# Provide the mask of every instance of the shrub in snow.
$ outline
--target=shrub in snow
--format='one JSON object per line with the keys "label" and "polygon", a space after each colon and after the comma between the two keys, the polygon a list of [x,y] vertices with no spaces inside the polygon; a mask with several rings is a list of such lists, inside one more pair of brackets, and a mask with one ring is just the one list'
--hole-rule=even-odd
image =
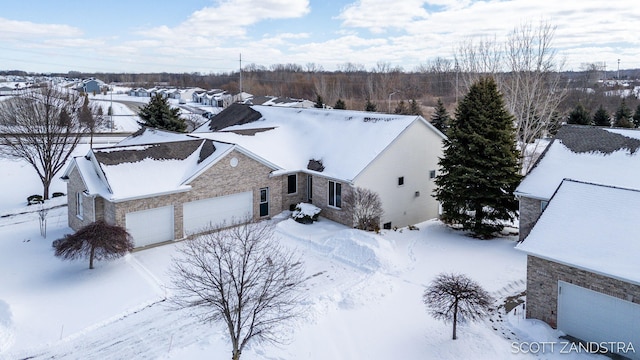
{"label": "shrub in snow", "polygon": [[371,190],[359,187],[356,187],[347,193],[343,198],[343,206],[346,212],[352,213],[354,225],[357,229],[371,231],[379,231],[380,227],[380,219],[383,214],[382,204],[379,195],[375,192]]}
{"label": "shrub in snow", "polygon": [[27,204],[29,205],[40,204],[44,203],[43,197],[40,195],[32,195],[27,198]]}
{"label": "shrub in snow", "polygon": [[54,192],[52,195],[53,198],[60,197],[64,196],[65,194],[61,192]]}
{"label": "shrub in snow", "polygon": [[55,256],[68,260],[80,258],[89,258],[89,268],[93,269],[93,260],[104,260],[114,259],[123,256],[133,249],[133,242],[129,233],[123,228],[119,226],[109,224],[101,220],[89,224],[80,229],[75,234],[67,234],[62,238],[55,241],[52,244],[55,249]]}
{"label": "shrub in snow", "polygon": [[321,212],[321,209],[311,204],[307,203],[300,203],[296,205],[295,209],[292,214],[292,218],[296,221],[300,223],[307,224],[313,223],[313,222],[318,220],[319,213]]}

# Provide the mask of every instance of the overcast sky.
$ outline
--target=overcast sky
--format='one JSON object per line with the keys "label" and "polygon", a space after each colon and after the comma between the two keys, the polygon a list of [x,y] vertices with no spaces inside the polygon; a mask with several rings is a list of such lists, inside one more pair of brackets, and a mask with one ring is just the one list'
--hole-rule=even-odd
{"label": "overcast sky", "polygon": [[66,72],[72,70],[87,72],[228,72],[238,69],[240,53],[244,64],[253,63],[266,66],[277,63],[318,64],[330,71],[347,62],[365,65],[368,70],[381,61],[408,70],[437,57],[452,58],[457,45],[470,38],[495,37],[501,41],[515,27],[528,22],[537,25],[542,19],[557,27],[553,44],[566,63],[565,70],[579,70],[583,62],[606,62],[607,70],[616,70],[620,59],[620,69],[640,68],[640,4],[635,0],[512,0],[492,1],[454,0],[340,0],[177,0],[131,1],[117,0],[3,0],[0,12],[0,70],[23,70],[33,72]]}

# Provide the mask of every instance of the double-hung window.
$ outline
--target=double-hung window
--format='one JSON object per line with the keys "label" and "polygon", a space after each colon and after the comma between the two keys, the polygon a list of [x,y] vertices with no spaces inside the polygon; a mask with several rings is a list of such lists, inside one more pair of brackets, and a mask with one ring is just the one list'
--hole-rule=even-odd
{"label": "double-hung window", "polygon": [[337,182],[333,181],[329,181],[329,189],[328,193],[329,197],[328,202],[329,206],[335,207],[337,208],[341,208],[341,184]]}

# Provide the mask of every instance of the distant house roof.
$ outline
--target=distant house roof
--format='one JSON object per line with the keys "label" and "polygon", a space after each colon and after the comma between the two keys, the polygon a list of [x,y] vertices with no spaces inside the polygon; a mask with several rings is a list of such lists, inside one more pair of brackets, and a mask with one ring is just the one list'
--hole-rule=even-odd
{"label": "distant house roof", "polygon": [[637,237],[637,229],[634,225],[640,217],[640,191],[586,183],[569,180],[564,180],[527,238],[515,248],[529,254],[556,262],[627,281],[640,284],[640,263],[637,258],[640,253],[640,242]]}
{"label": "distant house roof", "polygon": [[74,158],[71,166],[67,168],[65,176],[69,175],[73,168],[77,167],[81,174],[89,195],[99,195],[108,200],[115,201],[189,190],[188,182],[218,160],[234,147],[234,145],[197,138],[191,138],[187,140],[158,142],[153,144],[140,144],[112,147],[92,150],[85,156]]}
{"label": "distant house roof", "polygon": [[310,109],[234,104],[221,112],[195,131],[193,135],[236,144],[264,158],[287,172],[304,171],[322,172],[324,176],[351,181],[412,124],[417,121],[422,122],[443,138],[445,137],[421,117],[343,110]]}
{"label": "distant house roof", "polygon": [[274,106],[287,107],[308,108],[312,107],[315,103],[308,100],[302,99],[297,99],[285,97],[267,96],[253,96],[246,99],[243,103],[250,105],[255,105]]}
{"label": "distant house roof", "polygon": [[195,138],[187,134],[172,132],[153,128],[143,127],[138,130],[118,143],[118,146],[136,145],[178,141],[191,140]]}
{"label": "distant house roof", "polygon": [[568,178],[587,182],[604,184],[634,189],[640,189],[640,137],[640,131],[629,129],[615,129],[585,126],[577,126],[569,125],[561,128],[555,138],[547,148],[531,171],[523,180],[516,190],[516,195],[542,199],[549,199],[564,178]]}

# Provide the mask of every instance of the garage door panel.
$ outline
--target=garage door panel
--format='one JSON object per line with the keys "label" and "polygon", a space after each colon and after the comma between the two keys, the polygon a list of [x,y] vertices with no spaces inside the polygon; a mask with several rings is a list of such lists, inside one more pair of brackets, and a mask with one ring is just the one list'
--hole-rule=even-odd
{"label": "garage door panel", "polygon": [[234,194],[189,202],[184,204],[183,214],[185,235],[188,235],[200,232],[207,228],[216,227],[224,224],[228,225],[245,219],[253,216],[253,193],[250,191],[241,193]]}
{"label": "garage door panel", "polygon": [[[572,336],[586,341],[603,342],[612,342],[637,343],[638,324],[640,324],[640,305],[559,280],[558,287],[558,329]],[[625,354],[627,356],[636,354]]]}
{"label": "garage door panel", "polygon": [[126,214],[126,227],[134,241],[135,247],[139,247],[174,239],[174,209],[172,205],[162,207],[129,213]]}

